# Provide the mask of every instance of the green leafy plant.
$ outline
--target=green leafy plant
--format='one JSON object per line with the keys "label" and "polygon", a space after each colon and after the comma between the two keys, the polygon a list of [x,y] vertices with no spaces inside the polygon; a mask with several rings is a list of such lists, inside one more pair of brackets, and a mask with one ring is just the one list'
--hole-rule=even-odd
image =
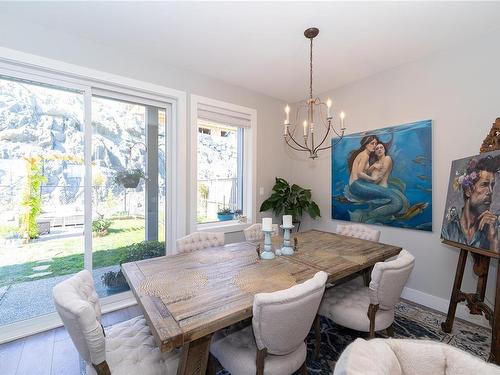
{"label": "green leafy plant", "polygon": [[233,214],[233,211],[230,209],[226,207],[227,208],[219,208],[219,210],[217,212],[218,215],[226,215]]}
{"label": "green leafy plant", "polygon": [[25,187],[20,205],[23,207],[23,212],[20,218],[20,224],[19,233],[23,238],[32,239],[39,237],[39,232],[37,223],[37,219],[40,214],[42,209],[41,188],[42,183],[46,182],[47,178],[42,174],[42,168],[40,163],[41,159],[40,157],[25,158],[27,165],[27,170]]}
{"label": "green leafy plant", "polygon": [[108,220],[102,218],[93,221],[92,224],[92,231],[95,235],[100,237],[104,236],[108,234],[108,230],[111,225],[112,221]]}
{"label": "green leafy plant", "polygon": [[[166,255],[165,254],[165,242],[155,241],[145,241],[133,244],[129,246],[126,254],[120,264],[142,260]],[[121,270],[117,271],[109,271],[103,274],[101,277],[102,282],[109,288],[115,288],[119,289],[129,287]]]}
{"label": "green leafy plant", "polygon": [[114,181],[118,184],[126,188],[136,188],[138,185],[141,178],[147,179],[144,173],[141,169],[130,169],[128,170],[124,170],[117,172],[114,177]]}
{"label": "green leafy plant", "polygon": [[298,222],[304,213],[306,212],[314,219],[321,216],[319,207],[311,198],[311,189],[305,189],[295,184],[291,185],[285,180],[277,177],[275,184],[272,189],[272,193],[270,197],[263,202],[260,208],[260,212],[266,211],[272,209],[275,215],[279,216],[283,214],[288,215],[292,215],[294,222]]}

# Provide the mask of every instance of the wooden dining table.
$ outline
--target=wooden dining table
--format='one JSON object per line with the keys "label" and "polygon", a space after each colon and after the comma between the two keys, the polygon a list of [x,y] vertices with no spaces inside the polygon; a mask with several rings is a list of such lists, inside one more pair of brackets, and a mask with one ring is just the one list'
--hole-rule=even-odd
{"label": "wooden dining table", "polygon": [[[401,247],[315,230],[293,234],[297,244],[295,253],[290,256],[279,256],[272,260],[261,260],[257,255],[258,242],[242,242],[185,253],[122,264],[122,270],[135,296],[156,341],[163,353],[181,347],[181,357],[177,374],[205,374],[208,359],[210,339],[215,332],[252,316],[253,301],[255,293],[270,292],[285,289],[311,278],[317,271],[326,271],[329,282],[335,282],[363,270],[369,270],[376,262],[383,261],[398,254]],[[282,242],[281,237],[274,237],[273,242],[274,249],[280,247]]]}

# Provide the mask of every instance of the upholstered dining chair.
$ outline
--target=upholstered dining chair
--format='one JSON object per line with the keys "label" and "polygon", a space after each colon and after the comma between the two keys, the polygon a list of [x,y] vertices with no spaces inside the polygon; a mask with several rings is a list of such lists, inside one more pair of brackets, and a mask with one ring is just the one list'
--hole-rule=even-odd
{"label": "upholstered dining chair", "polygon": [[[372,279],[369,287],[364,287],[354,283],[346,283],[327,290],[320,306],[318,314],[327,317],[339,325],[359,331],[369,332],[370,339],[375,336],[375,331],[386,330],[388,335],[393,336],[394,307],[399,302],[402,291],[413,269],[415,260],[413,256],[406,250],[401,250],[396,259],[389,261],[376,263],[371,274]],[[319,325],[319,319],[315,319],[316,337],[316,354],[319,353],[320,338]]]}
{"label": "upholstered dining chair", "polygon": [[164,375],[176,374],[180,355],[180,351],[174,351],[167,353],[161,353],[149,329],[143,316],[140,316],[104,329],[101,323],[101,312],[99,300],[94,285],[91,273],[86,269],[57,284],[53,289],[53,297],[57,311],[63,322],[69,335],[80,355],[87,364],[86,375],[107,375],[111,374],[128,375]]}
{"label": "upholstered dining chair", "polygon": [[490,375],[500,375],[500,367],[493,364],[489,364],[478,358],[464,351],[444,343],[427,340],[395,339],[380,339],[366,340],[358,338],[344,350],[335,366],[334,375],[430,375],[469,375],[473,374]]}
{"label": "upholstered dining chair", "polygon": [[203,249],[211,247],[215,247],[224,245],[225,240],[225,236],[223,232],[195,232],[181,238],[177,239],[176,244],[176,252],[179,253],[189,252]]}
{"label": "upholstered dining chair", "polygon": [[[247,228],[243,230],[246,241],[254,241],[261,240],[264,238],[264,234],[262,230],[262,224],[260,223],[256,223]],[[272,227],[273,231],[272,236],[278,236],[279,234],[279,229],[278,224],[273,224]]]}
{"label": "upholstered dining chair", "polygon": [[[380,237],[380,231],[378,230],[372,229],[366,226],[358,224],[337,224],[336,229],[336,233],[339,234],[356,238],[363,239],[371,241],[378,242]],[[358,274],[363,278],[364,285],[367,286],[369,285],[370,268],[359,272]]]}
{"label": "upholstered dining chair", "polygon": [[366,226],[358,224],[337,224],[336,229],[336,233],[339,234],[352,237],[378,242],[380,237],[380,231],[378,230],[372,229]]}
{"label": "upholstered dining chair", "polygon": [[254,296],[252,325],[234,332],[226,334],[219,332],[214,335],[210,348],[209,374],[215,374],[214,357],[218,360],[223,367],[233,375],[289,375],[300,369],[301,374],[307,374],[305,363],[306,357],[306,345],[304,341],[311,327],[324,292],[327,275],[324,271],[320,271],[311,279],[287,289],[271,293],[259,293]]}

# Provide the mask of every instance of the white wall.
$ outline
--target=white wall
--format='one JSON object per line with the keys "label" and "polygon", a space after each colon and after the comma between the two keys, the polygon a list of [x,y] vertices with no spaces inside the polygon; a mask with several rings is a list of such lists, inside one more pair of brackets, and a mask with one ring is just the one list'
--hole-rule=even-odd
{"label": "white wall", "polygon": [[[407,296],[438,309],[447,309],[447,301],[450,296],[459,250],[441,244],[440,233],[450,168],[452,160],[479,153],[479,148],[496,117],[500,117],[500,51],[498,44],[500,33],[495,33],[476,41],[428,57],[422,60],[393,69],[342,88],[326,93],[322,97],[331,97],[338,109],[347,112],[348,134],[427,119],[433,119],[433,233],[379,226],[382,242],[399,245],[409,250],[416,258],[416,265],[407,286],[415,291],[407,291]],[[331,174],[330,152],[324,152],[319,160],[309,162],[291,155],[294,165],[292,178],[295,183],[312,188],[313,196],[322,209],[322,218],[315,222],[307,221],[306,226],[332,231],[337,223],[330,218]],[[475,279],[469,262],[464,279],[463,290],[475,291]],[[496,266],[490,269],[487,298],[494,302],[493,288],[496,278]]]}
{"label": "white wall", "polygon": [[[274,177],[278,174],[286,177],[288,165],[281,140],[282,109],[285,105],[282,101],[196,73],[174,68],[153,60],[147,56],[134,54],[133,51],[119,51],[110,46],[100,45],[88,40],[53,31],[37,25],[24,22],[0,15],[0,46],[107,72],[161,85],[187,92],[188,101],[187,116],[190,125],[189,110],[190,93],[256,109],[258,114],[257,145],[257,153],[256,158],[257,166],[256,187],[264,187],[264,196],[257,195],[256,209],[258,220],[261,216],[258,211],[260,205],[270,192],[274,182]],[[228,235],[226,240],[233,241],[242,238],[241,233]],[[178,52],[165,50],[166,54]],[[231,67],[224,66],[220,69],[230,69]]]}

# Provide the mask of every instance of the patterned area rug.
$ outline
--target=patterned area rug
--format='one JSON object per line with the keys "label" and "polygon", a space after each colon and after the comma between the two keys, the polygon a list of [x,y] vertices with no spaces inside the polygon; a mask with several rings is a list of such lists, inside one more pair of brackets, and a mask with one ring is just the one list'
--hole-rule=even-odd
{"label": "patterned area rug", "polygon": [[[396,307],[394,328],[395,338],[427,339],[447,343],[485,360],[488,358],[491,339],[491,330],[483,327],[461,321],[455,320],[452,334],[447,334],[442,331],[440,326],[446,315],[404,302],[400,302]],[[309,374],[326,375],[331,375],[333,366],[346,346],[359,337],[367,338],[367,334],[342,327],[325,318],[321,318],[321,330],[322,338],[321,353],[317,360],[312,360],[315,342],[314,331],[311,331],[307,339],[308,345],[307,365]],[[81,359],[81,374],[85,374],[85,364]],[[228,371],[222,370],[216,375],[229,375]],[[386,337],[382,334],[377,334],[377,337]]]}
{"label": "patterned area rug", "polygon": [[[401,302],[396,307],[394,330],[395,338],[427,339],[446,343],[466,351],[485,360],[488,359],[491,336],[491,330],[486,328],[455,320],[452,334],[447,334],[442,331],[440,325],[446,319],[445,315],[419,307],[409,303]],[[359,337],[368,338],[367,334],[342,327],[337,325],[330,320],[322,317],[321,322],[321,338],[322,342],[320,355],[317,360],[312,360],[315,341],[314,331],[310,332],[307,340],[308,344],[307,365],[309,374],[331,375],[333,366],[346,346]],[[228,375],[228,371],[220,370],[217,375]],[[376,337],[386,337],[380,333]]]}

